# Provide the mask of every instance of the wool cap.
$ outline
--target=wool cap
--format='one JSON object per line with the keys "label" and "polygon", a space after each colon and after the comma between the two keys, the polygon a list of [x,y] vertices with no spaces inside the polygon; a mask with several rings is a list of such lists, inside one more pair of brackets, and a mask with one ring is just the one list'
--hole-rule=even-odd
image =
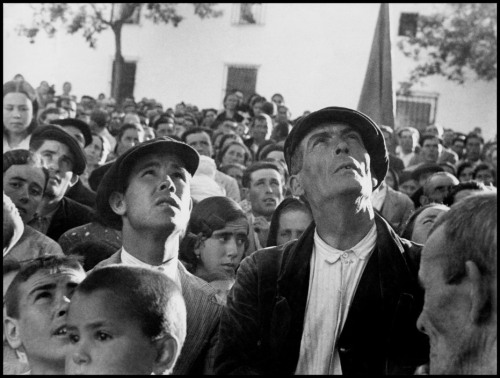
{"label": "wool cap", "polygon": [[328,107],[317,111],[313,112],[297,121],[285,141],[284,148],[284,154],[289,172],[292,172],[291,165],[292,156],[302,140],[307,134],[317,127],[326,122],[330,123],[335,122],[345,123],[351,126],[360,134],[371,161],[371,169],[377,181],[376,189],[384,179],[388,169],[389,163],[388,153],[383,135],[379,126],[366,115],[358,111],[352,109],[341,107]]}
{"label": "wool cap", "polygon": [[81,120],[73,118],[67,118],[65,119],[52,120],[50,124],[55,124],[63,127],[63,128],[67,126],[71,126],[75,127],[81,131],[84,137],[85,141],[85,147],[86,147],[92,143],[92,137],[90,127],[87,123]]}

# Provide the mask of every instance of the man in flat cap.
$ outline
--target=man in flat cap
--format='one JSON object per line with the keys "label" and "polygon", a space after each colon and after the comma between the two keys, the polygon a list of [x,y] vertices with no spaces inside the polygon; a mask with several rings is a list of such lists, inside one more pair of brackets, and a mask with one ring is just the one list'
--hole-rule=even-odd
{"label": "man in flat cap", "polygon": [[[67,118],[65,119],[51,121],[51,124],[59,125],[75,139],[81,148],[83,150],[92,143],[92,136],[90,126],[85,122],[81,120],[73,118]],[[80,179],[73,186],[69,187],[65,195],[68,198],[90,207],[95,207],[95,203],[96,193],[84,185]]]}
{"label": "man in flat cap", "polygon": [[35,129],[30,140],[30,150],[39,155],[49,170],[49,178],[42,201],[37,211],[36,217],[28,224],[52,239],[57,240],[67,230],[90,222],[93,215],[92,209],[66,197],[65,194],[70,186],[74,186],[79,179],[79,175],[84,172],[86,165],[84,152],[74,138],[59,126],[53,125],[44,125]]}
{"label": "man in flat cap", "polygon": [[128,150],[116,160],[105,174],[97,190],[97,212],[99,217],[109,225],[122,231],[122,248],[109,258],[97,265],[95,269],[111,264],[119,263],[150,268],[161,271],[174,281],[181,288],[187,310],[187,333],[184,345],[173,371],[173,375],[182,374],[209,374],[213,372],[213,354],[215,349],[222,302],[217,296],[217,292],[208,283],[189,273],[178,259],[179,240],[184,234],[189,220],[192,203],[190,192],[190,182],[199,165],[199,155],[193,148],[184,143],[168,137],[160,137],[142,143]]}
{"label": "man in flat cap", "polygon": [[338,107],[328,107],[305,116],[298,121],[285,141],[285,157],[291,176],[292,195],[304,197],[311,206],[313,222],[299,239],[274,248],[257,251],[242,261],[222,315],[215,364],[217,374],[412,374],[417,366],[427,361],[428,341],[417,334],[416,321],[424,299],[416,278],[418,269],[408,257],[409,251],[418,252],[420,247],[398,236],[386,221],[374,212],[370,197],[372,191],[380,185],[388,169],[388,155],[380,128],[365,115],[354,110]]}

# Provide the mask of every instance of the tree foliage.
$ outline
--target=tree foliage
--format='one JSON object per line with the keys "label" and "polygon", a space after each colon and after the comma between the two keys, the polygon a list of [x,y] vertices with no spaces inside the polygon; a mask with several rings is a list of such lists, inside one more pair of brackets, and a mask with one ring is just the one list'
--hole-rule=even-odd
{"label": "tree foliage", "polygon": [[[98,34],[111,28],[115,38],[115,58],[113,74],[113,84],[111,90],[112,96],[120,102],[124,96],[121,90],[123,86],[123,71],[124,61],[121,51],[122,42],[121,37],[122,26],[127,23],[133,15],[142,10],[145,18],[155,23],[172,24],[175,28],[185,17],[178,13],[178,3],[38,3],[30,5],[33,11],[33,20],[31,25],[18,25],[17,34],[28,37],[33,44],[37,35],[42,30],[46,32],[49,37],[53,37],[57,31],[61,28],[71,35],[81,31],[85,39],[91,48],[95,48]],[[221,16],[223,11],[214,9],[215,3],[194,3],[194,14],[202,19]]]}
{"label": "tree foliage", "polygon": [[441,75],[452,81],[463,84],[471,72],[477,79],[489,81],[497,78],[497,3],[448,3],[444,13],[425,15],[419,15],[416,35],[412,37],[403,37],[398,42],[398,46],[405,56],[412,58],[419,63],[410,74],[409,81],[412,84],[420,82],[422,78],[433,75]]}
{"label": "tree foliage", "polygon": [[[96,46],[97,36],[101,32],[110,28],[114,30],[121,27],[130,17],[142,7],[144,17],[156,23],[171,23],[176,27],[185,18],[178,13],[177,3],[55,3],[38,3],[30,5],[33,10],[33,21],[31,25],[18,25],[17,30],[18,34],[28,37],[32,43],[41,30],[45,31],[49,37],[53,37],[60,27],[70,34],[74,34],[80,31],[92,49]],[[215,3],[194,3],[194,13],[202,19],[222,16],[222,11],[214,9]]]}

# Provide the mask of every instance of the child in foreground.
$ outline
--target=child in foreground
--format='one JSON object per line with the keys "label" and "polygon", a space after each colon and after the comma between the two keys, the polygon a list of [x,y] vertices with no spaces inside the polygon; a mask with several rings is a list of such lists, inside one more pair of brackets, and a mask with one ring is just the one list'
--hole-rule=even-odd
{"label": "child in foreground", "polygon": [[170,374],[180,353],[186,334],[186,309],[182,295],[176,285],[162,273],[146,268],[117,265],[111,265],[92,271],[76,289],[68,312],[67,333],[70,341],[66,356],[65,374],[121,374],[154,375]]}

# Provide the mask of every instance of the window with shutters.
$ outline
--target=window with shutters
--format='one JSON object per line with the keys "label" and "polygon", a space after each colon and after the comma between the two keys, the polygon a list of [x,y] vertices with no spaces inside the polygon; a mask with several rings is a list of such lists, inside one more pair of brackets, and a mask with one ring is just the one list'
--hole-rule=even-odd
{"label": "window with shutters", "polygon": [[237,3],[233,5],[232,20],[232,25],[260,25],[264,23],[263,20],[264,3]]}
{"label": "window with shutters", "polygon": [[401,13],[400,17],[398,33],[398,36],[415,37],[417,29],[418,19],[418,13]]}
{"label": "window with shutters", "polygon": [[134,11],[132,15],[127,19],[123,22],[126,24],[139,25],[140,21],[140,17],[141,11],[142,6],[137,6]]}
{"label": "window with shutters", "polygon": [[258,66],[246,65],[226,65],[226,86],[224,90],[224,95],[231,91],[238,90],[242,92],[244,96],[245,102],[250,96],[256,92],[256,86],[257,78]]}
{"label": "window with shutters", "polygon": [[[133,97],[135,83],[135,79],[137,66],[137,61],[124,61],[123,73],[122,84],[116,100],[119,104],[120,102],[127,97]],[[112,88],[113,88],[115,64],[113,61],[112,74]]]}
{"label": "window with shutters", "polygon": [[413,91],[399,92],[396,97],[396,127],[402,127],[411,126],[420,131],[424,130],[426,126],[435,123],[439,94],[434,92]]}

